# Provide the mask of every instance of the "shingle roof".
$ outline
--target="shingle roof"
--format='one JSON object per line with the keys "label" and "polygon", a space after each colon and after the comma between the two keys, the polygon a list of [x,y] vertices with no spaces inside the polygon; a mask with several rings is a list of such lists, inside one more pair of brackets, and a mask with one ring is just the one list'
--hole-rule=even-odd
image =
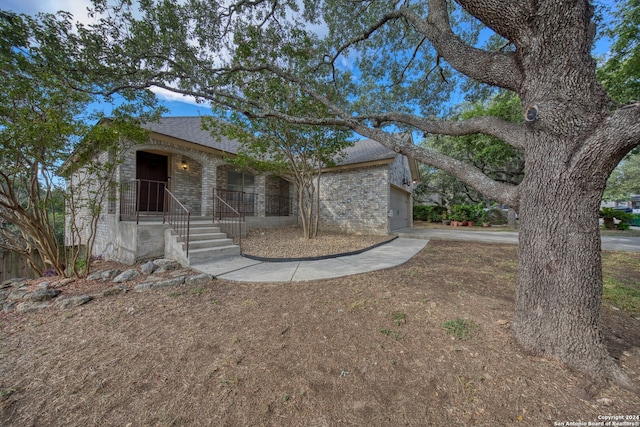
{"label": "shingle roof", "polygon": [[143,125],[144,128],[160,134],[169,136],[190,142],[230,153],[237,154],[240,144],[236,141],[231,140],[221,136],[219,140],[211,136],[210,132],[202,129],[201,116],[189,116],[187,117],[162,117],[159,122],[149,123]]}
{"label": "shingle roof", "polygon": [[[183,140],[189,142],[227,152],[233,154],[237,154],[240,146],[238,142],[222,137],[218,140],[212,137],[210,132],[202,129],[201,120],[201,116],[186,116],[182,117],[162,117],[159,122],[153,123],[146,123],[143,127],[154,132]],[[343,155],[337,162],[338,166],[355,164],[374,161],[391,159],[395,158],[396,153],[376,141],[369,139],[356,141],[358,142],[344,150]]]}
{"label": "shingle roof", "polygon": [[361,163],[379,160],[393,159],[396,155],[396,153],[378,142],[370,139],[356,141],[354,145],[347,148],[343,151],[343,157],[336,162],[340,166],[345,165]]}

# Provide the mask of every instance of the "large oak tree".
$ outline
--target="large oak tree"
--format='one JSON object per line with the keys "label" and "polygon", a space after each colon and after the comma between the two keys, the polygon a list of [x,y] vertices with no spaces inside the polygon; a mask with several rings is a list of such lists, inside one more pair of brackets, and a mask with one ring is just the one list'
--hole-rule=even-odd
{"label": "large oak tree", "polygon": [[[262,0],[222,2],[199,0],[145,0],[133,7],[96,0],[96,24],[78,32],[88,42],[84,56],[92,66],[100,62],[104,72],[117,72],[122,80],[110,90],[156,86],[189,95],[257,117],[271,117],[294,123],[344,127],[447,172],[491,198],[518,210],[521,222],[514,330],[517,340],[526,350],[562,361],[596,379],[610,379],[627,386],[632,385],[607,352],[600,326],[602,280],[598,209],[608,176],[625,154],[640,143],[640,104],[617,105],[596,78],[596,65],[590,53],[596,32],[593,5],[587,0],[490,1],[484,0],[427,0],[414,2],[363,0],[290,1]],[[525,178],[519,185],[497,182],[469,164],[394,137],[399,127],[428,134],[463,135],[478,133],[495,137],[525,153]],[[477,117],[455,122],[437,119],[448,96],[466,77],[479,84],[515,92],[521,100],[525,124],[511,123],[496,117]],[[294,85],[332,113],[332,117],[290,116],[266,97],[259,99],[245,98],[242,89],[263,78],[280,79],[284,85]],[[482,50],[475,41],[481,27],[504,39],[505,49]]]}

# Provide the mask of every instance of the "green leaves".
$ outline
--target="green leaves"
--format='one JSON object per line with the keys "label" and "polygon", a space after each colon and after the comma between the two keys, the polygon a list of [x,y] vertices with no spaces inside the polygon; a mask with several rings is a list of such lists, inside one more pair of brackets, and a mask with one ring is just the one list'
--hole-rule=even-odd
{"label": "green leaves", "polygon": [[614,20],[613,25],[605,30],[605,34],[613,40],[609,54],[604,63],[597,69],[598,77],[613,98],[622,103],[628,102],[632,100],[640,100],[640,0],[622,0],[617,3],[617,8],[613,13]]}
{"label": "green leaves", "polygon": [[640,152],[634,151],[627,155],[616,168],[608,179],[606,188],[603,196],[603,200],[610,201],[629,201],[632,195],[640,194]]}

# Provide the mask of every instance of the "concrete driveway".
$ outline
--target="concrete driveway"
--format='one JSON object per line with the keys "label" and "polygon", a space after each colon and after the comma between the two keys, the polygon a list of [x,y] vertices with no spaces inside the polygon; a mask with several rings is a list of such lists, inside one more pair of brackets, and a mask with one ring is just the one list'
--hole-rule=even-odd
{"label": "concrete driveway", "polygon": [[[441,229],[435,229],[417,228],[400,230],[393,233],[406,238],[415,238],[431,240],[447,240],[472,241],[494,243],[501,243],[518,244],[518,232],[496,231],[477,231],[473,229],[468,230],[464,229],[457,228],[449,230]],[[640,252],[640,237],[627,237],[601,236],[602,250]]]}

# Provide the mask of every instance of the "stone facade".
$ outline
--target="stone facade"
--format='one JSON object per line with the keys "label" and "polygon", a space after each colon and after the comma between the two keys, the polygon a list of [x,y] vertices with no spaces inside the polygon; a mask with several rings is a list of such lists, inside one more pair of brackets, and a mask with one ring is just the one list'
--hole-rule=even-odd
{"label": "stone facade", "polygon": [[399,154],[388,164],[366,167],[356,167],[351,169],[335,170],[322,175],[320,196],[321,200],[320,217],[320,225],[322,229],[334,231],[363,234],[388,234],[391,228],[389,217],[391,206],[391,185],[407,194],[410,204],[411,180],[411,174],[408,157]]}
{"label": "stone facade", "polygon": [[323,174],[320,187],[320,230],[326,230],[365,234],[388,234],[387,213],[389,198],[389,173],[387,165],[355,169],[350,169]]}

